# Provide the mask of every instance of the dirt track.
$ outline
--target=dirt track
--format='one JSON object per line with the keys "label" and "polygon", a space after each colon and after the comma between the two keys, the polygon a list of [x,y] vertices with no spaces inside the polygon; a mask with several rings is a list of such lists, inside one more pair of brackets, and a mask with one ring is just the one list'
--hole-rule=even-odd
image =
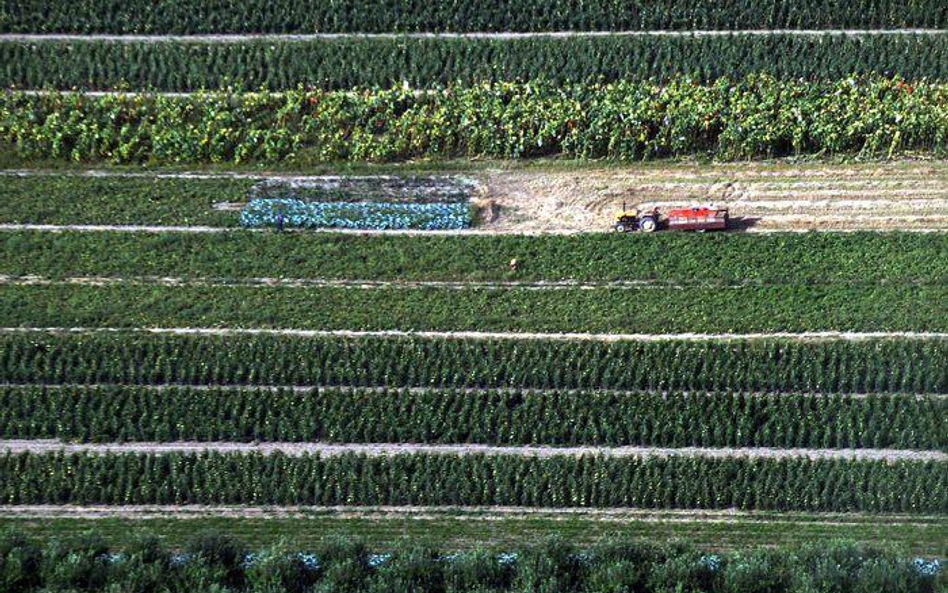
{"label": "dirt track", "polygon": [[15,453],[87,453],[103,455],[109,453],[198,453],[208,451],[223,453],[258,453],[266,455],[277,453],[293,456],[316,454],[327,457],[356,453],[375,457],[405,454],[517,456],[544,458],[558,456],[653,457],[770,458],[804,457],[811,459],[837,459],[903,461],[948,461],[948,453],[929,450],[922,451],[890,449],[787,449],[760,447],[732,448],[685,447],[675,448],[626,446],[622,447],[572,446],[497,446],[478,444],[458,444],[442,445],[407,443],[392,443],[356,444],[276,442],[254,443],[222,442],[156,442],[98,443],[67,443],[54,440],[0,440],[0,451]]}
{"label": "dirt track", "polygon": [[0,333],[43,333],[66,334],[119,333],[146,333],[164,335],[193,335],[216,336],[251,335],[277,335],[303,337],[364,338],[403,338],[481,340],[516,340],[525,341],[540,340],[563,341],[620,342],[628,341],[647,342],[686,341],[691,342],[718,341],[769,340],[776,339],[814,341],[853,341],[895,339],[934,340],[948,340],[948,333],[940,332],[883,331],[869,332],[817,331],[812,332],[724,333],[628,334],[505,332],[460,331],[372,330],[322,330],[251,328],[196,327],[144,328],[88,327],[0,327]]}

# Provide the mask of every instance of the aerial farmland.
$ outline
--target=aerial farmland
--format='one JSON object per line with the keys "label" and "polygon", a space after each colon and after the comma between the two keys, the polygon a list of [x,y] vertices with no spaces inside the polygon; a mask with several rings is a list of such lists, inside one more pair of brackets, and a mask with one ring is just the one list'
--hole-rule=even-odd
{"label": "aerial farmland", "polygon": [[0,592],[510,593],[947,593],[948,583],[948,4],[942,0],[430,0],[122,0],[0,0]]}

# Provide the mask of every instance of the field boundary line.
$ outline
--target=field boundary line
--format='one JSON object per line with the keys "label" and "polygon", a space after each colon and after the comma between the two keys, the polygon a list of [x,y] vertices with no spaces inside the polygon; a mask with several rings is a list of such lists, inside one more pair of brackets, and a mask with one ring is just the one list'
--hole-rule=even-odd
{"label": "field boundary line", "polygon": [[0,42],[98,42],[121,43],[220,43],[275,42],[302,42],[323,40],[374,39],[394,40],[405,39],[450,39],[511,40],[541,38],[562,39],[583,38],[636,37],[719,37],[742,36],[751,37],[792,36],[799,37],[828,36],[841,37],[925,35],[934,36],[947,34],[945,30],[920,28],[901,29],[764,29],[708,30],[594,31],[512,32],[467,32],[463,33],[445,32],[333,33],[281,34],[262,33],[256,34],[156,34],[152,35],[134,34],[122,34],[8,33],[0,34]]}
{"label": "field boundary line", "polygon": [[[130,225],[72,224],[68,225],[12,223],[1,223],[0,231],[89,232],[116,232],[157,234],[170,233],[216,233],[277,232],[272,229],[235,227],[192,226]],[[393,236],[397,235],[414,236],[476,236],[511,235],[534,236],[596,234],[606,233],[606,230],[595,232],[579,229],[520,229],[498,230],[474,229],[450,230],[424,230],[404,229],[382,230],[323,228],[319,229],[286,229],[283,233],[309,233]],[[809,228],[773,229],[752,227],[729,233],[737,234],[810,233],[814,232],[827,233],[916,233],[931,234],[948,232],[948,228],[911,228],[889,229],[857,228]]]}
{"label": "field boundary line", "polygon": [[510,446],[475,444],[370,443],[294,442],[214,442],[187,441],[165,442],[75,443],[49,439],[0,439],[0,451],[16,454],[21,453],[45,454],[62,453],[85,453],[94,455],[117,454],[215,453],[240,454],[282,454],[290,456],[315,455],[327,457],[355,454],[377,457],[411,454],[447,456],[463,456],[472,455],[533,457],[538,458],[591,456],[617,458],[654,458],[683,457],[772,459],[795,458],[820,459],[840,459],[856,461],[924,461],[941,462],[948,461],[948,453],[936,450],[884,449],[834,449],[742,447],[551,446],[533,445]]}
{"label": "field boundary line", "polygon": [[594,508],[590,507],[432,506],[341,506],[337,505],[321,506],[299,505],[278,506],[202,505],[12,505],[2,504],[0,508],[0,515],[9,518],[80,518],[89,519],[115,517],[144,518],[164,518],[170,516],[178,519],[203,518],[211,516],[238,518],[334,518],[369,518],[376,519],[412,517],[421,519],[458,518],[469,520],[490,520],[569,517],[608,521],[691,522],[727,523],[744,522],[757,523],[822,524],[855,526],[876,524],[930,527],[948,524],[944,517],[922,515],[789,511],[785,512],[751,511],[736,509],[654,509],[631,507]]}
{"label": "field boundary line", "polygon": [[681,341],[737,341],[778,339],[824,341],[856,341],[882,339],[948,340],[948,332],[910,332],[902,331],[854,332],[836,331],[749,333],[733,333],[623,334],[507,332],[384,330],[315,330],[260,328],[220,328],[204,327],[152,328],[82,327],[0,327],[0,333],[44,333],[59,334],[138,333],[168,335],[201,335],[222,336],[245,335],[282,335],[304,337],[324,337],[357,338],[371,337],[494,340],[600,341],[605,342],[633,341],[652,342]]}
{"label": "field boundary line", "polygon": [[446,392],[468,395],[476,395],[493,393],[533,395],[552,394],[578,395],[589,394],[629,397],[658,395],[664,398],[681,396],[714,397],[722,395],[739,395],[761,398],[782,398],[786,397],[866,399],[873,397],[913,398],[920,401],[948,399],[948,394],[903,392],[881,392],[859,393],[837,392],[800,392],[704,390],[625,390],[602,388],[562,388],[474,387],[400,386],[316,385],[192,384],[174,383],[152,384],[117,383],[0,383],[0,389],[26,389],[39,388],[52,390],[65,389],[99,390],[128,388],[149,390],[158,392],[176,389],[199,391],[290,391],[300,393],[327,392],[368,393],[379,394],[405,392],[415,394]]}
{"label": "field boundary line", "polygon": [[[125,277],[107,276],[87,276],[56,278],[32,275],[19,276],[0,274],[0,285],[25,286],[55,286],[68,285],[91,286],[135,285],[224,287],[297,288],[334,288],[367,290],[378,289],[405,289],[500,290],[566,290],[653,289],[685,290],[692,288],[737,289],[771,286],[783,286],[786,284],[745,283],[741,284],[685,283],[644,280],[604,281],[595,282],[566,280],[558,281],[488,281],[386,280],[301,278],[254,277],[230,279],[226,278],[138,276]],[[867,287],[878,283],[866,283]]]}

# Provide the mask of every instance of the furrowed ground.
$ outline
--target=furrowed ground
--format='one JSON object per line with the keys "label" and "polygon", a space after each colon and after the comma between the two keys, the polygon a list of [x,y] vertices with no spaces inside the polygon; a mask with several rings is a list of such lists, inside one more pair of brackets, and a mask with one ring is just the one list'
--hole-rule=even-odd
{"label": "furrowed ground", "polygon": [[[0,18],[0,200],[0,528],[79,541],[90,528],[121,547],[147,528],[177,549],[194,530],[215,529],[258,547],[280,540],[305,551],[332,535],[360,538],[382,553],[405,539],[453,551],[488,545],[503,552],[556,533],[582,546],[615,535],[688,540],[717,552],[844,538],[897,546],[899,555],[948,558],[948,13],[941,0],[761,1],[390,0],[249,0],[238,3],[9,0]],[[416,206],[447,197],[464,221],[445,230],[273,230],[241,217],[263,182],[317,192],[298,201]],[[726,233],[607,234],[615,212],[628,206],[670,208],[710,202],[729,206],[732,226]],[[417,196],[394,195],[427,175]]]}
{"label": "furrowed ground", "polygon": [[[91,526],[121,540],[114,521],[129,517],[169,538],[195,526],[220,528],[263,544],[280,533],[306,544],[317,533],[362,533],[378,548],[407,535],[461,550],[482,541],[506,546],[557,530],[585,543],[615,533],[689,538],[717,549],[792,542],[827,536],[900,542],[916,553],[941,554],[948,534],[947,399],[945,234],[845,233],[618,236],[597,234],[411,236],[250,232],[234,229],[237,212],[214,205],[241,201],[255,179],[49,174],[7,177],[5,223],[217,225],[232,233],[65,231],[5,227],[0,233],[0,376],[3,524],[36,533],[78,533]],[[706,188],[710,179],[685,166],[613,175],[627,185],[643,177]],[[731,175],[776,179],[791,193],[811,190],[793,169],[757,167]],[[898,167],[919,182],[940,164]],[[543,172],[474,173],[483,176],[543,178]],[[561,173],[591,184],[600,171]]]}

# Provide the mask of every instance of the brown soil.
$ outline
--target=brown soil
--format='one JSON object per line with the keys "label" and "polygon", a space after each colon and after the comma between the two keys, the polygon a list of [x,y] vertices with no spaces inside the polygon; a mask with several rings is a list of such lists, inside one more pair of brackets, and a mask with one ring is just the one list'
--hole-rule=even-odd
{"label": "brown soil", "polygon": [[482,229],[500,232],[570,231],[575,232],[608,230],[614,214],[625,206],[657,206],[661,209],[712,202],[729,208],[737,228],[753,231],[784,230],[850,230],[913,229],[948,230],[948,166],[941,162],[899,163],[865,166],[803,166],[791,168],[753,164],[737,165],[680,166],[668,168],[610,168],[569,171],[532,171],[492,172],[481,175],[486,197],[499,206],[499,215]]}

